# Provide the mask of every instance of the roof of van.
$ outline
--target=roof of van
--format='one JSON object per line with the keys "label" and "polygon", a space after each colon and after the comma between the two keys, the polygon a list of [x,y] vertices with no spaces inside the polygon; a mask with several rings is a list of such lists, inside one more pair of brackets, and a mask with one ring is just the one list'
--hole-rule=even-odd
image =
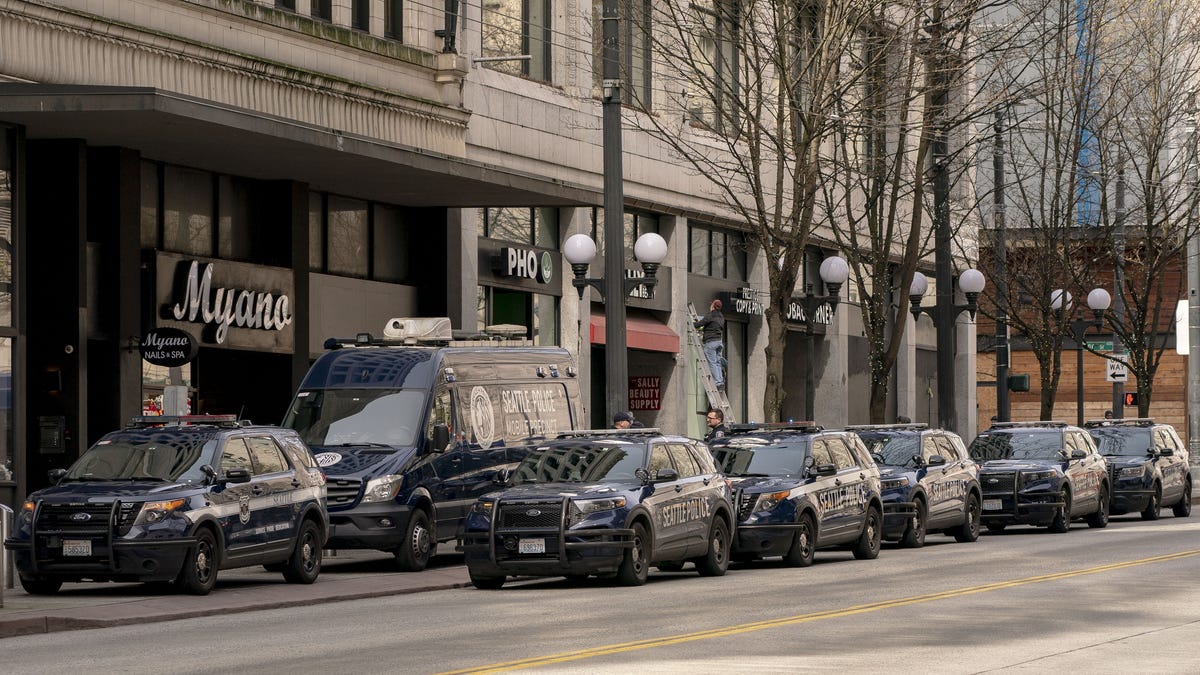
{"label": "roof of van", "polygon": [[[496,368],[506,370],[501,379],[535,379],[539,377],[575,379],[566,372],[574,362],[568,351],[558,347],[441,347],[392,346],[337,349],[327,352],[317,359],[303,380],[300,389],[345,388],[411,388],[430,389],[440,364],[460,370],[458,378],[471,380],[498,379]],[[504,367],[529,365],[528,373]],[[536,374],[539,365],[545,375]]]}

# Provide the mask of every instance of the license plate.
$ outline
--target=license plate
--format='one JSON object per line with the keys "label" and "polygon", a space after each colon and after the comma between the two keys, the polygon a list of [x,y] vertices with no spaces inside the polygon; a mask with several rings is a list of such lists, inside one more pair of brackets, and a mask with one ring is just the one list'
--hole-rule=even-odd
{"label": "license plate", "polygon": [[1001,510],[1003,507],[1002,500],[998,499],[985,499],[983,502],[983,510]]}
{"label": "license plate", "polygon": [[63,556],[77,557],[78,556],[87,557],[92,555],[92,544],[91,540],[63,540]]}
{"label": "license plate", "polygon": [[545,553],[545,539],[520,539],[518,543],[518,550],[520,554],[540,554]]}

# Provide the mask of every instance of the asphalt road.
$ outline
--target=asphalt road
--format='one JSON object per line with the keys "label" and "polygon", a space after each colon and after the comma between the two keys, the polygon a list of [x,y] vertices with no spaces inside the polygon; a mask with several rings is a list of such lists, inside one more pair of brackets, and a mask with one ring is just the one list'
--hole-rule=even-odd
{"label": "asphalt road", "polygon": [[511,583],[499,592],[462,589],[161,623],[4,639],[0,671],[18,673],[59,673],[86,668],[91,672],[170,673],[286,672],[385,673],[491,672],[588,673],[720,673],[817,671],[959,673],[1086,670],[1090,673],[1196,673],[1200,668],[1200,519],[1166,518],[1150,523],[1127,517],[1115,518],[1106,530],[1092,530],[1080,524],[1062,536],[1031,528],[1014,528],[967,545],[932,534],[925,549],[903,550],[887,546],[876,561],[856,561],[845,551],[820,551],[812,569],[790,569],[773,562],[737,566],[723,578],[700,578],[692,571],[653,574],[644,588],[621,588],[597,580],[572,584],[559,578]]}

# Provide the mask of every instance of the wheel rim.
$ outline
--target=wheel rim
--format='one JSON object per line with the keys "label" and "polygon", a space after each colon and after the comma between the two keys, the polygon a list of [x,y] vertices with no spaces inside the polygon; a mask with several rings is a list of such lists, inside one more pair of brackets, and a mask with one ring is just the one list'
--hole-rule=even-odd
{"label": "wheel rim", "polygon": [[980,527],[980,510],[978,502],[975,498],[969,499],[968,508],[968,528],[972,534],[978,534]]}
{"label": "wheel rim", "polygon": [[211,578],[212,570],[212,543],[206,538],[201,538],[198,543],[195,561],[196,578],[202,584],[207,584]]}
{"label": "wheel rim", "polygon": [[712,540],[710,544],[713,548],[715,562],[719,565],[724,564],[726,555],[725,538],[723,528],[716,526],[713,533]]}
{"label": "wheel rim", "polygon": [[644,551],[643,546],[643,540],[640,533],[634,536],[632,555],[632,565],[634,572],[640,576],[645,567]]}
{"label": "wheel rim", "polygon": [[319,563],[316,555],[315,536],[311,530],[306,531],[302,542],[301,553],[302,566],[306,573],[311,574],[317,567]]}
{"label": "wheel rim", "polygon": [[428,556],[430,549],[430,535],[428,529],[424,527],[420,522],[413,526],[411,545],[415,556],[419,559]]}
{"label": "wheel rim", "polygon": [[912,537],[914,541],[919,541],[923,538],[924,530],[924,508],[918,507],[917,512],[914,516],[911,525],[913,531],[913,535]]}
{"label": "wheel rim", "polygon": [[872,510],[869,515],[866,526],[866,532],[873,548],[878,547],[877,529],[877,525],[876,521],[877,517],[876,513]]}
{"label": "wheel rim", "polygon": [[813,554],[811,533],[808,522],[803,522],[798,533],[798,542],[802,558],[807,559]]}

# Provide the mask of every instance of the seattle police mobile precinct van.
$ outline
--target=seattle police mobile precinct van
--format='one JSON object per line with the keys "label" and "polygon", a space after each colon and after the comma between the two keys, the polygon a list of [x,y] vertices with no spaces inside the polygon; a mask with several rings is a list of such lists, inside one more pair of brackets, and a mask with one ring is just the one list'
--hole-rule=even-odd
{"label": "seattle police mobile precinct van", "polygon": [[452,330],[449,318],[398,318],[387,321],[382,340],[363,332],[352,339],[327,339],[326,352],[309,368],[283,424],[296,430],[309,445],[327,476],[330,549],[374,549],[393,552],[400,570],[419,572],[436,552],[437,543],[457,540],[463,518],[478,496],[496,489],[497,474],[518,464],[532,444],[562,430],[576,428],[582,418],[576,367],[566,349],[534,346],[530,340],[510,338],[524,326],[494,326],[477,335]]}

